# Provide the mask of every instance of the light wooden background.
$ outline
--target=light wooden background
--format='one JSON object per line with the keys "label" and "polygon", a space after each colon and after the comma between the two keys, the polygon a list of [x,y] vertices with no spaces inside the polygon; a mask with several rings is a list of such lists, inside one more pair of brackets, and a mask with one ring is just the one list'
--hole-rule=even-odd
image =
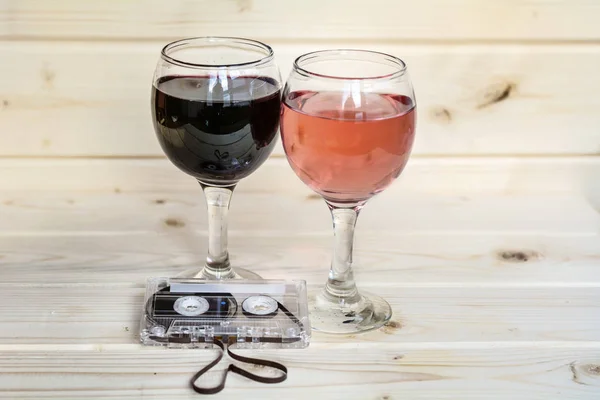
{"label": "light wooden background", "polygon": [[[365,207],[358,224],[356,251],[358,283],[385,296],[394,307],[393,321],[381,330],[350,338],[315,334],[309,350],[267,352],[290,367],[289,381],[269,388],[231,376],[226,391],[214,398],[449,399],[600,399],[600,93],[600,3],[596,0],[334,0],[330,1],[238,0],[104,0],[0,0],[0,289],[0,398],[131,398],[193,399],[186,380],[208,357],[206,352],[140,348],[135,342],[145,278],[172,275],[200,264],[206,251],[205,208],[198,186],[164,159],[152,131],[149,106],[151,76],[160,49],[166,42],[188,36],[220,35],[252,37],[272,44],[285,79],[295,56],[313,50],[351,46],[388,52],[406,59],[416,89],[418,105],[418,133],[413,157],[401,179]],[[271,278],[304,278],[313,286],[326,278],[331,231],[327,209],[292,173],[279,146],[266,165],[237,187],[231,211],[231,249],[233,261]]]}

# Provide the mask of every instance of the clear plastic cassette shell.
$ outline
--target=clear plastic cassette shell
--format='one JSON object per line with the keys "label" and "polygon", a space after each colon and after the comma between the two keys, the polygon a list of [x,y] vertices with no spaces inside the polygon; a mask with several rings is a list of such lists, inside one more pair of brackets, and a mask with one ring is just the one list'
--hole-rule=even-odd
{"label": "clear plastic cassette shell", "polygon": [[235,343],[237,348],[304,348],[309,345],[311,332],[308,311],[305,281],[265,280],[248,281],[242,280],[215,281],[185,278],[152,278],[148,280],[140,328],[140,339],[143,344],[179,348],[210,348],[216,338],[225,343]]}

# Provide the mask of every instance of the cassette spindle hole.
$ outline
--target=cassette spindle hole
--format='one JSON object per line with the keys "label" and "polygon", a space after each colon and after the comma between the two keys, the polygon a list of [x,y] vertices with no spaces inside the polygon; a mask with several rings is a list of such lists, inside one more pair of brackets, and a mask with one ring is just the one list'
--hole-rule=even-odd
{"label": "cassette spindle hole", "polygon": [[245,299],[242,304],[242,309],[245,315],[249,316],[253,316],[262,317],[272,316],[276,314],[279,308],[279,304],[276,300],[269,296],[263,295],[254,295],[256,296],[251,296]]}
{"label": "cassette spindle hole", "polygon": [[201,315],[207,312],[210,308],[209,302],[203,297],[197,296],[185,296],[177,299],[173,306],[174,311],[181,315],[191,317]]}

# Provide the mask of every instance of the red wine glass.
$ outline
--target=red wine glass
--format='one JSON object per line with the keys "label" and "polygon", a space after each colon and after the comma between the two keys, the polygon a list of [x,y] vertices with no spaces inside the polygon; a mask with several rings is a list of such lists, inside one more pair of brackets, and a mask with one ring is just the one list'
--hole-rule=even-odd
{"label": "red wine glass", "polygon": [[284,90],[280,128],[284,147],[289,164],[301,180],[324,199],[331,211],[334,228],[334,250],[328,279],[324,288],[309,293],[311,320],[314,329],[330,333],[352,333],[375,329],[391,318],[391,306],[378,295],[357,291],[352,270],[352,252],[355,223],[361,209],[371,197],[387,188],[403,170],[409,158],[415,134],[415,96],[404,62],[393,56],[377,52],[358,50],[328,50],[309,53],[297,58]]}
{"label": "red wine glass", "polygon": [[258,279],[258,275],[246,270],[231,267],[227,245],[228,210],[233,191],[239,181],[254,172],[269,156],[276,142],[280,113],[280,100],[281,80],[272,49],[268,45],[250,39],[221,37],[202,37],[181,40],[168,44],[162,49],[153,80],[151,107],[155,131],[162,149],[173,164],[198,181],[205,195],[208,211],[208,254],[204,268],[186,272],[183,276],[210,279]]}

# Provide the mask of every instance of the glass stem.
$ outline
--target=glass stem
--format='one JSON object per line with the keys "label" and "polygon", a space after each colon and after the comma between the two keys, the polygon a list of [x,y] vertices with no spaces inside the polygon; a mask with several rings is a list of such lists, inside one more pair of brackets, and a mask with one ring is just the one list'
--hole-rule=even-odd
{"label": "glass stem", "polygon": [[342,305],[354,303],[359,301],[360,297],[356,288],[352,268],[352,259],[355,224],[361,207],[340,208],[328,203],[332,215],[334,231],[334,246],[332,262],[328,280],[324,290],[325,297]]}
{"label": "glass stem", "polygon": [[205,266],[199,276],[205,279],[230,279],[234,277],[235,273],[230,265],[228,249],[228,213],[232,195],[235,185],[227,187],[213,187],[200,183],[206,198],[208,214],[208,253]]}

